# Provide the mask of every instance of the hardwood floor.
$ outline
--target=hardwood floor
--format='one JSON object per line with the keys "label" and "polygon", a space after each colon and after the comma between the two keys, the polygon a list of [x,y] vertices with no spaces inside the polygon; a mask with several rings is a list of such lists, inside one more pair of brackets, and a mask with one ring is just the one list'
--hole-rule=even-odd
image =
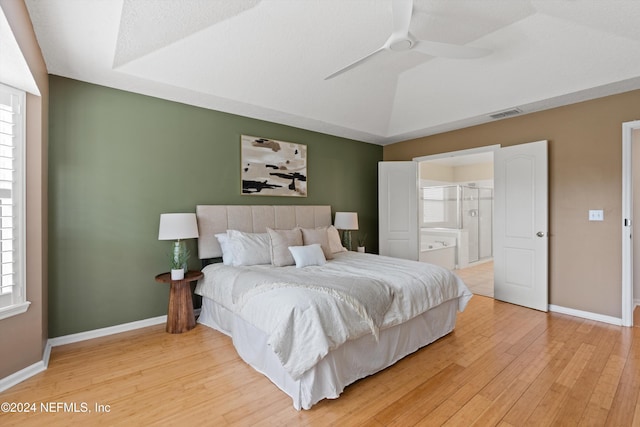
{"label": "hardwood floor", "polygon": [[[35,413],[0,413],[0,425],[40,426],[93,425],[233,425],[245,426],[298,425],[320,426],[329,425],[403,426],[421,425],[484,426],[604,425],[617,426],[640,425],[640,328],[623,328],[555,313],[543,313],[475,295],[451,334],[409,356],[386,370],[349,386],[338,400],[324,400],[308,411],[295,412],[288,397],[239,359],[228,337],[201,325],[182,335],[165,334],[163,325],[54,348],[48,370],[0,394],[0,402],[36,403]],[[73,413],[64,410],[64,403],[92,411]],[[43,412],[41,402],[58,413]]]}
{"label": "hardwood floor", "polygon": [[493,269],[494,265],[493,261],[489,261],[473,265],[473,266],[454,271],[465,283],[472,292],[476,295],[480,295],[494,298],[494,273]]}

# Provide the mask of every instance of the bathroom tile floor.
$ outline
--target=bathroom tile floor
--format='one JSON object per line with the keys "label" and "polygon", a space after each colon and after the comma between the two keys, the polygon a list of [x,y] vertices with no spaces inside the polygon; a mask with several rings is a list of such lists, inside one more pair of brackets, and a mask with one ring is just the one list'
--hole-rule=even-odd
{"label": "bathroom tile floor", "polygon": [[481,295],[493,298],[494,294],[494,286],[493,263],[492,261],[479,264],[463,269],[454,271],[465,283],[472,292],[477,295]]}

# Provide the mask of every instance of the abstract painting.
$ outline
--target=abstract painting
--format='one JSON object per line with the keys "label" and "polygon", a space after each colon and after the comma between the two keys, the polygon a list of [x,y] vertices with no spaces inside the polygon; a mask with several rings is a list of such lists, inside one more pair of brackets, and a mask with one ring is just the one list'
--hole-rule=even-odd
{"label": "abstract painting", "polygon": [[242,165],[241,169],[242,195],[284,196],[307,197],[307,149],[306,145],[257,137],[241,135],[241,159]]}

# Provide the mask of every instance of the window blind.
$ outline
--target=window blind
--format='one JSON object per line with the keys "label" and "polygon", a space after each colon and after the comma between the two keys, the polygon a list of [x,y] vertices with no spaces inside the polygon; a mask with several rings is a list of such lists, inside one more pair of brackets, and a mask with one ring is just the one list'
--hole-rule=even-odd
{"label": "window blind", "polygon": [[4,86],[0,86],[0,309],[24,302],[24,280],[20,276],[19,261],[19,250],[22,244],[20,240],[21,231],[18,227],[20,210],[18,204],[22,203],[21,188],[22,182],[21,150],[23,134],[22,112],[24,95],[17,91]]}

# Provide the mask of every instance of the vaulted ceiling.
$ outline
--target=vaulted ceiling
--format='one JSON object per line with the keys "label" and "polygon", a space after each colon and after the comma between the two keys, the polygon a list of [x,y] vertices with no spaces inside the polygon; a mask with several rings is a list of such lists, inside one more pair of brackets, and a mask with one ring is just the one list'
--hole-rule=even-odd
{"label": "vaulted ceiling", "polygon": [[329,80],[327,76],[383,46],[394,29],[394,0],[26,0],[28,9],[50,73],[83,81],[382,145],[491,121],[490,114],[518,108],[522,114],[602,96],[640,88],[640,0],[414,0],[409,29],[414,39],[488,49],[488,55],[473,59],[458,59],[429,55],[414,49],[395,51],[386,49],[359,65]]}

